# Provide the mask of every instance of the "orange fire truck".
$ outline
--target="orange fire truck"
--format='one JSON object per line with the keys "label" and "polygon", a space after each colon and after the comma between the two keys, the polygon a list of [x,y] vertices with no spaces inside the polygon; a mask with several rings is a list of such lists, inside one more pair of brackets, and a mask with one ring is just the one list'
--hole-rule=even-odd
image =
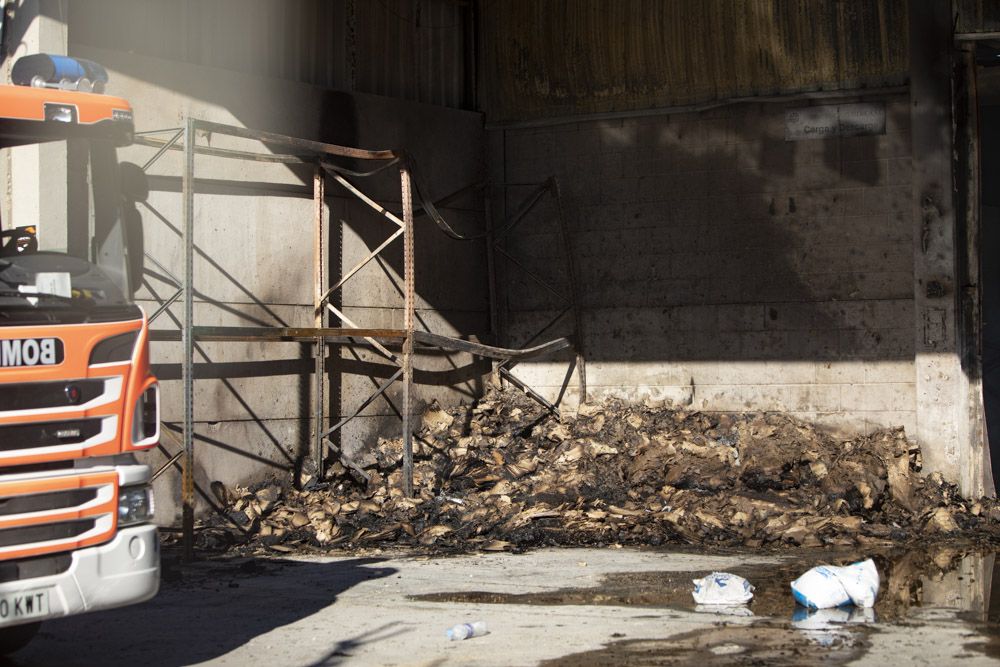
{"label": "orange fire truck", "polygon": [[18,60],[11,71],[15,85],[0,85],[0,149],[54,141],[71,141],[86,154],[86,198],[66,203],[69,211],[81,206],[90,224],[85,257],[39,250],[34,228],[46,220],[0,220],[0,652],[14,651],[30,641],[42,620],[144,601],[157,593],[159,582],[159,542],[153,516],[150,470],[135,455],[157,444],[159,437],[159,388],[149,366],[147,319],[131,299],[137,261],[141,271],[141,249],[130,243],[126,227],[129,202],[114,148],[132,141],[132,109],[124,99],[100,94],[107,76],[97,64],[60,56],[34,55]]}

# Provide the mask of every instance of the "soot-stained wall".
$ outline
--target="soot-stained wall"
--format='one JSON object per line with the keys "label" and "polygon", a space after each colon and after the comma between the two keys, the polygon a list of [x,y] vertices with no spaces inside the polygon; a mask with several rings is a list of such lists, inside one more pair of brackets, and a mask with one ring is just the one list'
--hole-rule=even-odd
{"label": "soot-stained wall", "polygon": [[[615,395],[635,399],[666,400],[704,410],[735,411],[780,410],[845,431],[864,431],[885,426],[915,426],[913,269],[909,108],[905,94],[864,100],[886,106],[885,134],[792,141],[785,139],[785,111],[812,104],[800,101],[730,104],[706,111],[606,120],[583,120],[544,127],[496,130],[490,144],[496,178],[507,182],[504,205],[514,211],[531,184],[554,175],[559,180],[578,280],[589,396]],[[565,286],[565,256],[556,234],[554,204],[547,198],[522,224],[506,248],[531,270]],[[556,313],[553,297],[512,264],[502,267],[506,342],[516,344]],[[567,362],[523,364],[515,371],[553,399],[563,390],[573,402],[577,382],[566,383]],[[560,331],[571,331],[568,319]]]}

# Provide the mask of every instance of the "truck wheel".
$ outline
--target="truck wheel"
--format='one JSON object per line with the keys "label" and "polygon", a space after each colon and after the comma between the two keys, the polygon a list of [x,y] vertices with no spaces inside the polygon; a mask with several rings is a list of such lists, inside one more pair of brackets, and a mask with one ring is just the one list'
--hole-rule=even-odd
{"label": "truck wheel", "polygon": [[0,655],[6,655],[17,651],[26,646],[37,633],[41,625],[41,622],[34,622],[0,629]]}

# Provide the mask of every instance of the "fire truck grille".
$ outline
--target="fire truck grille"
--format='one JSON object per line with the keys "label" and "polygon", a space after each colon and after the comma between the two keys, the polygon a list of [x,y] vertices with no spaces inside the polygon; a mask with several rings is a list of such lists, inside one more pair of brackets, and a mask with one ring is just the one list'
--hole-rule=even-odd
{"label": "fire truck grille", "polygon": [[113,471],[57,475],[53,477],[32,477],[0,482],[0,561],[19,561],[51,554],[61,553],[106,542],[114,535],[117,522],[118,498],[118,475]]}
{"label": "fire truck grille", "polygon": [[78,444],[86,441],[101,433],[101,419],[83,419],[51,422],[35,422],[24,424],[0,425],[0,451],[9,451]]}
{"label": "fire truck grille", "polygon": [[52,382],[0,384],[0,403],[3,412],[55,408],[85,404],[101,395],[104,391],[104,381],[100,379],[82,379]]}
{"label": "fire truck grille", "polygon": [[97,489],[89,488],[27,495],[0,499],[0,517],[35,512],[71,508],[83,505],[97,498]]}
{"label": "fire truck grille", "polygon": [[81,536],[94,528],[97,523],[92,519],[82,519],[60,523],[37,525],[5,529],[0,529],[0,548],[40,542],[60,541]]}

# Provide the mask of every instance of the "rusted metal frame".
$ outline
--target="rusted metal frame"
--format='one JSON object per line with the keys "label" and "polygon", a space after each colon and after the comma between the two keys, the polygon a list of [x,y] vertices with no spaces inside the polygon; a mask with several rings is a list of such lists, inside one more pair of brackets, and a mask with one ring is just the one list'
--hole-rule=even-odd
{"label": "rusted metal frame", "polygon": [[[231,159],[284,164],[298,164],[313,163],[317,160],[310,156],[302,156],[279,154],[270,154],[205,146],[196,146],[195,150],[197,154]],[[163,151],[174,150],[183,151],[183,145],[174,144],[167,147],[168,140],[136,136],[133,140],[135,144],[159,149]]]}
{"label": "rusted metal frame", "polygon": [[[399,157],[395,152],[386,150],[372,151],[307,140],[268,132],[249,129],[201,120],[194,120],[196,130],[258,141],[271,145],[288,147],[305,151],[310,155],[272,154],[205,146],[196,147],[197,153],[219,157],[264,162],[287,163],[310,163],[316,161],[316,156],[326,155],[367,160],[391,160]],[[157,130],[159,131],[136,133],[134,143],[141,145],[168,150],[184,150],[183,147],[164,146],[168,141],[154,138],[148,135],[161,134],[172,130]]]}
{"label": "rusted metal frame", "polygon": [[[491,331],[499,337],[500,320],[497,291],[497,267],[495,253],[499,252],[506,258],[516,264],[523,270],[528,270],[500,245],[517,224],[531,211],[544,194],[550,190],[550,183],[544,182],[533,184],[535,188],[521,205],[509,221],[499,231],[493,230],[491,210],[491,198],[488,192],[486,199],[487,249],[488,274],[489,279]],[[563,317],[566,311],[564,310],[530,339],[527,344],[531,343]],[[533,278],[565,302],[569,301],[546,282],[528,271]],[[511,360],[507,359],[498,364],[494,364],[494,374],[504,366],[509,364]],[[506,194],[506,185],[502,191]]]}
{"label": "rusted metal frame", "polygon": [[433,333],[420,331],[415,331],[411,337],[416,342],[444,349],[469,353],[476,356],[499,359],[523,359],[545,355],[570,347],[569,339],[559,338],[536,347],[524,349],[511,349],[492,346]]}
{"label": "rusted metal frame", "polygon": [[384,217],[395,223],[401,228],[404,226],[403,220],[368,196],[337,172],[328,169],[328,172],[335,180],[352,194]]}
{"label": "rusted metal frame", "polygon": [[[375,329],[292,327],[238,327],[194,326],[193,337],[195,341],[210,342],[311,342],[321,336],[327,343],[368,345],[357,340],[363,336],[390,341],[395,340],[402,341],[405,337],[405,331],[398,329]],[[177,342],[181,340],[182,332],[175,330],[155,330],[150,332],[153,339],[158,342]]]}
{"label": "rusted metal frame", "polygon": [[352,176],[350,177],[367,178],[377,175],[399,164],[403,159],[399,157],[390,160],[380,161],[383,163],[373,169],[362,171],[348,168],[320,158],[318,162],[323,168],[331,172],[337,173],[345,177]]}
{"label": "rusted metal frame", "polygon": [[[434,207],[442,207],[446,206],[453,201],[468,192],[481,189],[486,186],[486,182],[475,182],[462,187],[444,196],[433,202]],[[414,207],[414,219],[431,214],[421,206]]]}
{"label": "rusted metal frame", "polygon": [[504,227],[494,232],[495,236],[494,243],[497,243],[510,234],[513,230],[526,216],[550,189],[550,183],[547,181],[536,185],[535,189],[525,200],[520,207],[509,220],[505,221]]}
{"label": "rusted metal frame", "polygon": [[144,258],[148,259],[156,265],[163,273],[177,288],[173,295],[162,301],[158,301],[159,305],[156,311],[148,317],[148,322],[151,323],[164,313],[184,293],[184,288],[176,277],[153,257],[148,253],[144,253]]}
{"label": "rusted metal frame", "polygon": [[[412,497],[412,358],[415,339],[414,322],[415,318],[413,212],[410,167],[405,165],[400,169],[403,210],[403,220],[370,199],[339,174],[333,173],[334,178],[349,191],[387,218],[403,228],[404,242],[405,323],[402,368],[387,381],[352,415],[325,433],[324,437],[355,417],[372,401],[386,390],[401,374],[403,378],[404,494]],[[184,132],[185,172],[182,180],[185,220],[185,284],[193,284],[193,229],[194,155],[199,151],[195,143],[197,129],[272,143],[287,145],[329,154],[365,159],[393,159],[397,155],[386,151],[363,151],[216,124],[188,119]],[[185,290],[185,323],[182,339],[185,343],[185,409],[185,476],[191,483],[185,485],[185,508],[191,508],[191,520],[185,522],[185,538],[186,554],[193,555],[193,526],[193,493],[188,493],[188,489],[195,486],[193,478],[193,399],[193,363],[193,349],[189,349],[194,339],[192,290]],[[469,351],[470,346],[475,348],[475,353],[502,350],[502,354],[530,352],[493,348],[443,336],[424,340],[428,344]],[[213,155],[250,159],[278,157],[278,161],[302,161],[297,156],[267,156],[223,149],[211,149]],[[509,233],[545,193],[542,186],[521,209],[502,232]],[[519,380],[507,372],[512,382],[554,410],[553,406]],[[345,323],[353,324],[335,308],[327,304]],[[390,359],[396,356],[383,347]],[[365,263],[378,256],[376,251]],[[558,349],[566,347],[559,342]],[[498,239],[494,238],[494,248]]]}
{"label": "rusted metal frame", "polygon": [[318,154],[369,160],[385,160],[399,157],[396,152],[389,150],[367,150],[347,147],[288,136],[270,132],[249,129],[203,120],[195,120],[196,129],[218,134],[233,136],[266,143],[290,147],[307,151]]}
{"label": "rusted metal frame", "polygon": [[[244,180],[205,178],[198,178],[195,182],[195,187],[199,193],[212,194],[229,194],[272,195],[282,197],[312,198],[312,187],[283,183]],[[161,192],[179,192],[179,178],[166,175],[148,175],[147,179],[150,189]]]}
{"label": "rusted metal frame", "polygon": [[[362,192],[338,173],[328,167],[324,166],[325,170],[339,183],[353,195],[391,221],[401,227],[354,267],[323,295],[322,303],[344,323],[351,327],[360,328],[339,309],[329,302],[330,296],[366,265],[375,258],[405,230],[403,221]],[[398,364],[399,360],[393,353],[371,337],[361,336],[365,341],[387,358]]]}
{"label": "rusted metal frame", "polygon": [[[314,201],[314,324],[317,329],[322,329],[324,322],[324,292],[326,284],[327,228],[324,212],[325,198],[325,171],[317,164],[313,177]],[[314,373],[314,432],[313,453],[317,479],[322,479],[324,472],[323,439],[322,430],[324,414],[325,365],[326,347],[325,338],[317,336],[314,343],[315,368]]]}
{"label": "rusted metal frame", "polygon": [[144,252],[144,258],[149,260],[165,275],[173,281],[176,286],[182,287],[182,282],[171,270],[166,267],[153,256],[146,252]]}
{"label": "rusted metal frame", "polygon": [[183,131],[185,127],[181,126],[180,127],[166,128],[150,130],[137,131],[133,133],[133,143],[135,143],[139,140],[153,135],[173,133],[174,132]]}
{"label": "rusted metal frame", "polygon": [[182,377],[183,383],[183,427],[184,461],[182,479],[182,508],[183,556],[186,561],[193,561],[194,495],[194,386],[194,347],[193,328],[194,307],[193,300],[194,262],[194,180],[196,127],[194,121],[189,118],[184,127],[184,170],[182,175],[184,264],[184,313],[182,343],[183,351]]}
{"label": "rusted metal frame", "polygon": [[[552,177],[537,186],[537,188],[521,206],[513,218],[496,238],[491,238],[490,246],[534,280],[555,295],[568,306],[560,312],[524,344],[530,344],[564,317],[570,311],[574,311],[574,327],[578,341],[581,337],[581,327],[575,283],[575,273],[569,246],[557,179]],[[500,243],[533,208],[547,191],[556,199],[558,220],[566,259],[570,296],[564,296],[546,281],[531,271],[502,247]],[[494,371],[513,384],[524,393],[554,414],[558,414],[558,409],[524,382],[512,374],[510,369],[520,360],[512,357],[495,365]],[[581,401],[586,399],[586,384],[582,353],[578,349],[574,365],[579,369],[578,377],[580,382]]]}
{"label": "rusted metal frame", "polygon": [[397,238],[403,234],[403,229],[400,228],[386,239],[386,240],[339,279],[337,283],[328,289],[321,297],[321,302],[325,303],[337,289],[341,288],[346,282],[371,261],[375,259],[386,247]]}
{"label": "rusted metal frame", "polygon": [[167,450],[159,443],[159,447],[168,457],[168,461],[155,471],[151,477],[150,482],[154,481],[170,468],[175,463],[181,459],[184,455],[184,449],[180,449],[177,453],[171,456]]}
{"label": "rusted metal frame", "polygon": [[[524,346],[529,345],[538,339],[571,311],[573,307],[569,306],[562,310],[544,326],[523,343]],[[509,369],[516,365],[517,359],[509,358],[498,364]]]}
{"label": "rusted metal frame", "polygon": [[552,192],[557,204],[557,217],[565,255],[571,307],[573,312],[575,334],[576,338],[575,345],[579,396],[579,401],[584,404],[587,400],[587,387],[582,310],[580,305],[575,264],[572,247],[564,214],[560,188],[556,177],[551,177]]}
{"label": "rusted metal frame", "polygon": [[[289,164],[299,164],[315,162],[312,157],[278,154],[269,154],[205,146],[196,146],[195,150],[197,154],[224,158],[262,162]],[[135,144],[158,149],[157,158],[163,153],[173,150],[178,151],[184,151],[183,143],[179,144],[162,139],[136,136],[133,142]]]}
{"label": "rusted metal frame", "polygon": [[497,251],[519,268],[529,277],[546,289],[565,303],[569,304],[572,301],[553,287],[548,281],[534,273],[523,264],[504,249],[498,247]]}
{"label": "rusted metal frame", "polygon": [[[180,133],[166,141],[157,141],[146,136],[153,133],[139,133],[136,143],[158,147],[158,152],[147,164],[146,169],[169,150],[182,150],[185,156],[181,187],[184,221],[182,232],[185,271],[184,280],[179,282],[181,289],[169,301],[184,296],[184,319],[181,333],[184,355],[182,374],[183,383],[184,437],[182,480],[184,555],[186,560],[193,559],[194,482],[194,452],[193,357],[195,334],[193,307],[194,211],[195,180],[194,175],[194,156],[198,153],[221,157],[267,162],[298,163],[310,160],[299,156],[258,154],[250,152],[197,146],[197,130],[213,132],[297,148],[322,154],[362,159],[385,160],[396,159],[396,155],[389,151],[367,151],[342,147],[213,123],[188,118]],[[371,206],[374,202],[352,187],[341,176],[338,180]],[[412,204],[408,201],[404,209],[409,218],[411,234],[410,242],[412,251]],[[322,383],[322,357],[317,352],[317,381]],[[383,215],[402,227],[404,223],[390,212],[382,209]],[[321,301],[316,299],[316,318],[321,324],[322,312]],[[313,338],[320,349],[324,346],[322,334]],[[321,416],[316,423],[317,442],[321,427]],[[323,196],[317,196],[318,206],[322,206]],[[412,353],[412,336],[407,336],[410,348]],[[161,269],[172,278],[171,274],[161,264]],[[182,135],[184,140],[181,146],[176,145]],[[206,497],[209,505],[216,506]],[[318,409],[323,409],[320,399]]]}
{"label": "rusted metal frame", "polygon": [[184,134],[184,129],[180,128],[169,140],[164,141],[162,146],[160,148],[141,168],[144,173],[169,150],[173,147],[176,143]]}
{"label": "rusted metal frame", "polygon": [[174,293],[160,304],[156,311],[149,316],[148,323],[152,323],[175,302],[184,294],[184,288],[182,287],[177,289]]}
{"label": "rusted metal frame", "polygon": [[351,328],[359,330],[357,337],[362,339],[386,357],[399,365],[398,357],[390,351],[373,337],[364,335],[363,330],[359,327],[341,311],[331,304],[327,302],[326,307],[340,319]]}
{"label": "rusted metal frame", "polygon": [[393,383],[402,377],[403,369],[399,368],[391,376],[381,383],[373,393],[361,403],[359,407],[349,416],[343,418],[336,424],[327,429],[323,434],[324,439],[329,436],[341,428],[357,416],[369,405],[377,398],[383,394]]}
{"label": "rusted metal frame", "polygon": [[415,327],[415,292],[413,215],[410,166],[405,165],[400,169],[401,197],[404,225],[404,326],[406,337],[403,344],[402,362],[403,380],[402,400],[403,458],[403,494],[408,498],[413,496],[412,404],[414,333]]}
{"label": "rusted metal frame", "polygon": [[536,392],[527,384],[512,374],[512,372],[506,368],[500,366],[499,371],[504,378],[516,386],[524,393],[554,414],[558,414],[558,408]]}

